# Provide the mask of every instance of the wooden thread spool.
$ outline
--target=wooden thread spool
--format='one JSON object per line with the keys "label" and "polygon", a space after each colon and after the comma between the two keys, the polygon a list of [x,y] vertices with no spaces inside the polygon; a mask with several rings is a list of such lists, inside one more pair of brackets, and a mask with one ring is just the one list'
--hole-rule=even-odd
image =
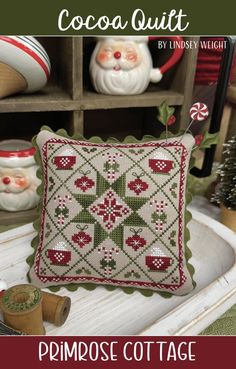
{"label": "wooden thread spool", "polygon": [[23,76],[18,72],[14,69],[8,65],[3,63],[0,63],[0,98],[2,98],[26,90],[27,86],[27,82]]}
{"label": "wooden thread spool", "polygon": [[45,335],[45,330],[43,325],[42,308],[42,295],[41,291],[37,288],[31,285],[18,285],[10,288],[6,290],[0,302],[3,314],[4,322],[9,326],[15,329],[23,332],[29,335]]}
{"label": "wooden thread spool", "polygon": [[45,292],[42,292],[43,296],[42,307],[43,315],[43,319],[58,326],[59,326],[63,325],[67,318],[69,314],[71,305],[71,299],[68,297],[64,296],[60,296]]}

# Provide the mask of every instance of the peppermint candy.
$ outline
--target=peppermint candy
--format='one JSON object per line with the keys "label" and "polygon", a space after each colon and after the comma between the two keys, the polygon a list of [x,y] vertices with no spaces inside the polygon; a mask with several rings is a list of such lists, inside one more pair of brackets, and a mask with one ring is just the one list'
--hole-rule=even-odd
{"label": "peppermint candy", "polygon": [[194,104],[193,104],[190,110],[190,116],[192,120],[197,121],[202,121],[206,120],[209,114],[209,111],[207,105],[203,103],[198,102]]}

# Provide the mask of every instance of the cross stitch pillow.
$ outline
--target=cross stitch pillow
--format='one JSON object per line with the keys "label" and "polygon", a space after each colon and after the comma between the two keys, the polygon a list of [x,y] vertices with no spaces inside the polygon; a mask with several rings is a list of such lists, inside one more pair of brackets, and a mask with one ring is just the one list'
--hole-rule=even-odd
{"label": "cross stitch pillow", "polygon": [[29,275],[31,282],[38,287],[60,286],[65,284],[69,289],[79,285],[92,289],[99,285],[103,285],[110,289],[120,287],[131,293],[135,288],[147,295],[157,291],[165,295],[173,294],[184,295],[193,289],[192,277],[193,267],[187,262],[191,254],[186,245],[189,235],[186,224],[190,217],[186,209],[186,185],[191,151],[195,140],[189,133],[181,137],[158,140],[150,136],[145,136],[141,142],[130,136],[122,143],[113,139],[104,142],[98,138],[74,140],[43,129],[36,138],[37,150],[40,157],[42,184],[41,188],[42,196],[40,212],[41,217],[37,226],[39,230],[38,237],[32,242],[35,249],[34,260]]}

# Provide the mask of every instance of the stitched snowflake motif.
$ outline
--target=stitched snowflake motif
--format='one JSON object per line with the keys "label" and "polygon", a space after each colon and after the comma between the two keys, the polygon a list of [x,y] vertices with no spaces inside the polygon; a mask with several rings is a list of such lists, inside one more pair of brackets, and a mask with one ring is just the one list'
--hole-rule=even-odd
{"label": "stitched snowflake motif", "polygon": [[105,194],[102,198],[98,199],[89,209],[92,215],[96,217],[100,223],[107,231],[111,231],[127,217],[131,212],[129,208],[118,196],[114,191],[110,190],[105,193]]}

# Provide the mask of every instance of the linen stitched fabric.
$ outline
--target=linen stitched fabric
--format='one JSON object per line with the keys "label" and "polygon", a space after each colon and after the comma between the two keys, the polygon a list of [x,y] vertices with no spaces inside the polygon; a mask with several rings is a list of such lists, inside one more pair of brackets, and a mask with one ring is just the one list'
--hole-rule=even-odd
{"label": "linen stitched fabric", "polygon": [[39,287],[75,284],[100,284],[108,286],[129,287],[142,290],[150,290],[180,295],[185,294],[192,290],[193,284],[186,258],[185,234],[186,230],[185,207],[186,203],[185,192],[190,156],[195,139],[189,134],[184,135],[180,143],[180,137],[163,140],[147,139],[143,141],[126,142],[96,142],[66,138],[44,130],[39,133],[36,140],[41,157],[44,184],[39,234],[33,264],[29,274],[32,283]]}

